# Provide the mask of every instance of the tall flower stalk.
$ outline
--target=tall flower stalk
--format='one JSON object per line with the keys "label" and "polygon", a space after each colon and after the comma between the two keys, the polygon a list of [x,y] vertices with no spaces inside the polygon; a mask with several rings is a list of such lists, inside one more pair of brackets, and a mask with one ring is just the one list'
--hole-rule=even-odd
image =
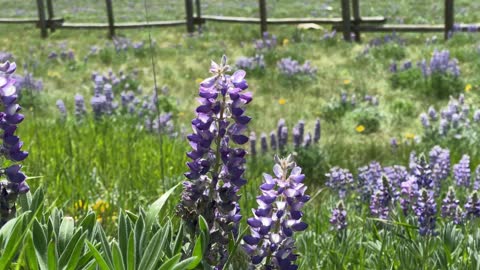
{"label": "tall flower stalk", "polygon": [[260,187],[262,194],[257,197],[258,208],[253,210],[254,216],[246,221],[250,227],[250,234],[244,237],[245,244],[244,247],[247,253],[249,254],[254,265],[263,265],[267,269],[298,269],[294,263],[298,256],[295,252],[295,242],[292,236],[294,231],[302,231],[306,229],[308,225],[302,221],[303,214],[301,209],[310,198],[305,192],[307,188],[303,183],[305,175],[301,173],[301,168],[294,163],[292,157],[290,156],[284,159],[275,158],[276,163],[273,168],[274,175],[264,174],[264,182]]}
{"label": "tall flower stalk", "polygon": [[17,95],[15,85],[15,81],[12,75],[16,69],[16,65],[7,61],[4,64],[0,64],[0,101],[1,105],[0,118],[0,129],[3,131],[1,135],[2,144],[0,147],[0,153],[5,159],[11,162],[3,162],[11,165],[5,168],[0,169],[0,175],[6,177],[6,180],[0,180],[0,227],[2,227],[7,221],[15,216],[16,212],[15,202],[18,195],[23,194],[29,191],[29,186],[25,183],[26,175],[20,171],[22,166],[17,163],[22,161],[28,156],[28,152],[21,150],[23,143],[15,133],[17,126],[23,121],[24,117],[20,112],[21,108],[17,103]]}
{"label": "tall flower stalk", "polygon": [[228,75],[230,68],[227,64],[227,59],[224,55],[220,64],[212,62],[210,70],[213,76],[200,83],[199,94],[200,105],[196,110],[196,118],[192,120],[193,133],[187,137],[192,148],[186,155],[192,160],[187,163],[189,170],[185,175],[188,180],[184,182],[184,188],[181,202],[178,208],[180,214],[190,229],[194,233],[198,230],[197,225],[200,214],[206,219],[210,229],[210,242],[207,251],[207,259],[210,264],[221,268],[227,259],[228,255],[226,250],[231,232],[236,236],[239,222],[241,218],[238,193],[241,187],[246,184],[247,180],[243,178],[246,150],[234,146],[248,143],[248,137],[243,134],[251,118],[244,114],[246,106],[252,99],[252,94],[244,91],[248,88],[245,78],[246,73],[242,70],[237,71],[232,75]]}

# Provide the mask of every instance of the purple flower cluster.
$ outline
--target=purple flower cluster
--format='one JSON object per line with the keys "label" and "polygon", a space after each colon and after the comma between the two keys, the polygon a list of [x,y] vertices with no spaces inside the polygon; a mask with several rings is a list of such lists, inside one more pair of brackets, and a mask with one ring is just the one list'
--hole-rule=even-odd
{"label": "purple flower cluster", "polygon": [[210,238],[208,259],[210,264],[222,267],[228,256],[226,250],[232,230],[236,234],[238,224],[241,218],[238,193],[241,187],[246,184],[247,180],[243,178],[246,151],[242,147],[235,148],[233,144],[242,145],[248,142],[248,137],[243,134],[251,118],[244,114],[246,107],[252,100],[252,94],[245,91],[248,87],[245,77],[246,73],[242,70],[236,71],[233,75],[229,75],[230,68],[227,64],[227,57],[223,56],[220,65],[212,61],[210,69],[213,76],[200,83],[199,96],[200,105],[196,110],[197,116],[192,121],[193,133],[187,137],[193,150],[186,154],[192,160],[187,163],[189,170],[185,175],[188,180],[184,182],[184,188],[181,202],[178,207],[179,213],[192,231],[196,230],[198,219],[201,214],[206,220],[210,229]]}
{"label": "purple flower cluster", "polygon": [[60,43],[58,50],[54,50],[49,53],[48,55],[48,59],[53,60],[59,60],[59,59],[63,61],[75,61],[75,54],[73,50],[67,48],[67,44],[66,43],[62,43],[61,45]]}
{"label": "purple flower cluster", "polygon": [[0,51],[0,63],[5,63],[3,62],[11,61],[13,58],[13,54],[5,51]]}
{"label": "purple flower cluster", "polygon": [[255,49],[258,51],[266,50],[270,50],[274,49],[277,45],[277,38],[275,35],[271,35],[267,32],[264,32],[262,36],[262,39],[259,39],[254,42]]}
{"label": "purple flower cluster", "polygon": [[304,205],[310,198],[305,192],[307,188],[303,183],[305,176],[301,172],[301,168],[295,165],[295,164],[290,156],[284,159],[275,158],[276,163],[273,169],[274,176],[264,174],[264,182],[260,187],[262,194],[257,197],[258,208],[253,210],[254,217],[248,219],[251,234],[244,237],[245,244],[244,247],[246,251],[250,256],[253,264],[256,265],[261,264],[265,259],[265,269],[298,269],[294,263],[298,256],[295,252],[295,241],[293,237],[293,231],[302,231],[307,228],[307,224],[301,220],[303,215],[301,210]]}
{"label": "purple flower cluster", "polygon": [[453,168],[454,179],[455,179],[457,186],[461,186],[470,187],[471,182],[470,163],[470,157],[467,155],[463,155],[459,163],[454,165]]}
{"label": "purple flower cluster", "polygon": [[389,180],[386,176],[383,176],[377,185],[377,189],[375,191],[372,195],[370,202],[370,211],[372,216],[377,217],[381,219],[388,219],[390,206],[393,198],[392,189],[390,185]]}
{"label": "purple flower cluster", "polygon": [[445,198],[443,199],[441,209],[441,214],[443,218],[447,218],[451,220],[454,220],[455,223],[460,223],[460,220],[458,220],[457,213],[457,209],[459,206],[459,201],[456,197],[454,187],[450,186],[447,193]]}
{"label": "purple flower cluster", "polygon": [[332,229],[339,231],[341,231],[347,228],[348,223],[347,222],[347,212],[345,207],[343,201],[339,201],[336,206],[332,211],[331,216],[329,221],[332,226]]}
{"label": "purple flower cluster", "polygon": [[429,77],[433,74],[446,75],[448,74],[457,77],[460,75],[460,68],[458,64],[458,60],[450,57],[450,52],[447,50],[443,50],[441,51],[435,50],[429,63],[428,67],[425,60],[418,64],[422,70],[422,72],[425,77]]}
{"label": "purple flower cluster", "polygon": [[429,153],[430,166],[432,169],[432,175],[435,187],[437,187],[438,192],[442,181],[447,179],[450,174],[450,151],[447,149],[443,149],[439,146],[434,146]]}
{"label": "purple flower cluster", "polygon": [[113,40],[113,44],[116,52],[118,53],[124,51],[126,51],[131,48],[135,50],[140,50],[144,48],[144,43],[143,41],[139,42],[133,42],[129,39],[127,38],[115,36]]}
{"label": "purple flower cluster", "polygon": [[313,67],[309,61],[305,61],[304,64],[300,64],[298,61],[291,59],[293,58],[287,57],[289,58],[282,58],[277,64],[278,71],[282,74],[289,77],[300,75],[315,76],[317,69],[318,68]]}
{"label": "purple flower cluster", "polygon": [[425,189],[421,189],[416,203],[414,206],[414,211],[416,216],[417,216],[419,228],[419,234],[423,236],[428,236],[428,235],[432,236],[437,234],[435,230],[436,222],[436,216],[437,212],[435,198],[434,200],[433,192],[430,192]]}
{"label": "purple flower cluster", "polygon": [[252,70],[259,69],[263,70],[266,66],[263,54],[257,54],[253,57],[247,57],[243,56],[238,58],[235,65],[237,68],[245,70]]}
{"label": "purple flower cluster", "polygon": [[23,76],[14,74],[12,77],[15,81],[15,86],[17,90],[17,94],[21,95],[24,91],[31,93],[39,92],[43,90],[43,82],[41,79],[37,80],[32,76],[34,75],[26,70],[25,71],[25,75]]}
{"label": "purple flower cluster", "polygon": [[29,191],[29,186],[25,183],[26,175],[21,171],[21,166],[16,162],[21,162],[28,156],[28,152],[22,150],[23,143],[15,133],[17,126],[23,121],[24,116],[18,112],[22,109],[16,102],[17,96],[14,77],[12,75],[16,69],[16,64],[8,61],[0,65],[0,102],[3,110],[0,113],[0,128],[3,132],[1,136],[2,143],[0,147],[0,154],[6,159],[14,164],[0,170],[0,175],[5,176],[6,180],[0,180],[0,227],[15,215],[15,202],[18,195],[23,194]]}
{"label": "purple flower cluster", "polygon": [[395,62],[391,63],[390,67],[389,69],[391,73],[395,73],[404,71],[409,70],[412,68],[412,63],[410,60],[406,60],[404,63],[399,66],[399,64]]}
{"label": "purple flower cluster", "polygon": [[343,169],[338,167],[334,167],[330,169],[330,171],[325,176],[327,177],[326,186],[327,186],[338,192],[340,199],[344,199],[347,191],[353,189],[354,185],[354,179],[352,174],[347,169]]}
{"label": "purple flower cluster", "polygon": [[[464,96],[462,94],[456,99],[451,97],[447,106],[441,109],[439,115],[433,106],[430,106],[427,114],[423,113],[421,117],[421,121],[425,128],[425,137],[429,137],[433,134],[438,134],[443,137],[451,136],[456,139],[461,139],[467,137],[467,132],[478,126],[479,125],[472,125],[472,120],[475,124],[480,122],[480,110],[475,110],[472,117],[470,111],[470,105],[466,104]],[[425,126],[424,121],[428,121],[431,125]],[[423,119],[423,117],[428,114],[428,120]]]}
{"label": "purple flower cluster", "polygon": [[[314,126],[313,135],[309,132],[305,132],[305,123],[303,120],[299,120],[296,125],[292,129],[292,143],[294,149],[305,148],[309,148],[311,145],[319,143],[321,134],[321,128],[320,119],[316,119]],[[270,133],[270,149],[273,151],[279,150],[280,152],[284,152],[289,146],[288,133],[289,133],[287,125],[285,119],[279,119],[277,126],[277,130]],[[261,133],[264,141],[261,145],[261,152],[265,153],[269,151],[268,146],[267,137],[265,133]],[[252,149],[252,147],[256,147],[256,144],[251,145],[251,149],[250,153],[254,155],[258,152],[256,149]]]}
{"label": "purple flower cluster", "polygon": [[466,219],[480,218],[480,200],[478,194],[478,193],[475,189],[469,197],[464,207],[465,211],[464,215]]}

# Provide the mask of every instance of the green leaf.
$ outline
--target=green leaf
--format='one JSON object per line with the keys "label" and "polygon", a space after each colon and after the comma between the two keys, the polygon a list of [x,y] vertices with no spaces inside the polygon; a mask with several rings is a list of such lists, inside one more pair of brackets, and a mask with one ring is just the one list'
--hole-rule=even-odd
{"label": "green leaf", "polygon": [[23,214],[17,218],[11,220],[14,220],[13,226],[9,236],[5,237],[4,238],[6,242],[4,252],[0,258],[0,270],[8,269],[7,268],[17,252],[20,245],[23,241],[23,239],[27,231],[23,227],[24,219],[25,215]]}
{"label": "green leaf", "polygon": [[[144,238],[145,232],[144,233],[145,225],[143,216],[139,216],[135,225],[134,235],[135,241],[135,255],[139,258],[141,258],[141,254],[143,254],[143,248],[144,248],[143,244],[145,237]],[[137,260],[137,263],[139,263],[139,260]]]}
{"label": "green leaf", "polygon": [[229,255],[226,262],[224,266],[224,269],[228,269],[228,267],[240,243],[243,238],[243,236],[247,233],[248,227],[248,226],[241,232],[243,233],[239,234],[235,242],[233,240],[234,238],[233,233],[231,234],[229,244],[229,248],[228,253]]}
{"label": "green leaf", "polygon": [[80,222],[78,226],[84,229],[85,230],[90,232],[91,235],[93,231],[96,223],[96,214],[93,212],[89,212]]}
{"label": "green leaf", "polygon": [[172,250],[172,254],[175,254],[180,253],[181,247],[182,249],[183,239],[183,234],[184,236],[183,227],[183,222],[182,224],[181,222],[180,227],[177,232],[177,236],[176,236],[174,244]]}
{"label": "green leaf", "polygon": [[171,270],[179,261],[181,257],[181,254],[178,254],[163,263],[159,269],[160,270]]}
{"label": "green leaf", "polygon": [[123,211],[120,211],[118,221],[118,238],[119,248],[122,255],[123,260],[123,264],[126,265],[127,264],[126,259],[127,261],[127,250],[128,246],[129,234],[127,228],[127,219]]}
{"label": "green leaf", "polygon": [[122,253],[119,246],[117,242],[113,242],[112,245],[113,264],[115,270],[125,270],[124,259],[122,255]]}
{"label": "green leaf", "polygon": [[164,208],[166,202],[170,196],[174,191],[180,184],[180,183],[170,189],[166,192],[158,199],[153,203],[150,206],[147,212],[146,219],[146,227],[149,231],[153,223],[161,213]]}
{"label": "green leaf", "polygon": [[100,253],[93,245],[90,241],[87,240],[86,242],[88,247],[93,254],[100,269],[103,270],[116,270],[112,267],[113,268],[110,268],[105,260]]}
{"label": "green leaf", "polygon": [[64,251],[67,246],[68,243],[72,237],[74,233],[74,221],[72,217],[64,217],[61,224],[59,229],[58,240],[58,247],[59,251]]}
{"label": "green leaf", "polygon": [[34,219],[32,227],[33,232],[32,236],[33,246],[35,250],[40,267],[43,270],[48,270],[48,244],[44,228],[42,226],[38,221],[37,219]]}
{"label": "green leaf", "polygon": [[33,270],[39,270],[39,264],[37,261],[37,257],[35,251],[33,240],[33,235],[31,231],[30,231],[26,237],[25,255],[28,266],[28,269]]}
{"label": "green leaf", "polygon": [[[88,233],[84,232],[77,241],[73,242],[73,238],[71,242],[76,243],[72,252],[70,253],[71,255],[67,265],[67,270],[72,270],[77,269],[79,265],[78,264],[80,260],[80,257],[84,247],[84,242],[86,237]],[[81,230],[78,231],[81,232]],[[69,245],[70,247],[70,242]]]}
{"label": "green leaf", "polygon": [[58,268],[57,265],[57,254],[55,242],[54,240],[51,240],[48,245],[48,252],[47,250],[48,256],[48,270],[55,270]]}
{"label": "green leaf", "polygon": [[24,212],[30,210],[30,208],[32,201],[32,197],[31,192],[26,192],[28,193],[22,194],[18,197],[17,201],[21,208],[23,213]]}
{"label": "green leaf", "polygon": [[59,261],[59,267],[60,269],[64,269],[66,267],[73,255],[73,251],[82,234],[82,230],[77,230],[74,235],[70,238],[68,243],[65,249],[61,250],[58,251],[61,252],[61,253]]}
{"label": "green leaf", "polygon": [[109,268],[114,269],[113,266],[112,259],[112,255],[108,241],[104,230],[103,229],[99,224],[98,226],[98,235],[100,239],[100,241],[102,245],[102,249],[104,253],[105,260],[109,267]]}
{"label": "green leaf", "polygon": [[186,269],[193,269],[198,266],[198,265],[201,261],[203,257],[203,243],[202,237],[198,237],[195,243],[194,249],[193,250],[192,257],[195,257],[196,259],[191,261],[186,267]]}
{"label": "green leaf", "polygon": [[155,234],[150,241],[141,259],[138,269],[147,270],[153,269],[159,259],[161,250],[161,243],[160,238],[162,235],[163,230],[158,230]]}
{"label": "green leaf", "polygon": [[179,270],[190,269],[192,268],[187,268],[193,263],[197,261],[199,262],[195,264],[199,265],[197,264],[201,261],[201,257],[199,260],[197,257],[190,257],[192,258],[188,258],[176,264],[172,269],[173,270]]}
{"label": "green leaf", "polygon": [[135,232],[131,231],[129,237],[128,244],[127,263],[127,270],[135,270],[136,263],[135,248],[135,238],[134,233]]}

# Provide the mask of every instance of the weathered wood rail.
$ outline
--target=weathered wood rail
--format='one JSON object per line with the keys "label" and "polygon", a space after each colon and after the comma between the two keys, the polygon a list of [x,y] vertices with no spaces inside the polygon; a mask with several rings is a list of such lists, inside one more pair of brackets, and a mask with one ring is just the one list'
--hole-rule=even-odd
{"label": "weathered wood rail", "polygon": [[[258,0],[259,6],[259,17],[232,17],[209,15],[202,15],[200,0],[185,0],[185,19],[180,20],[120,23],[114,20],[113,0],[105,0],[106,14],[106,23],[72,23],[54,16],[54,6],[52,0],[36,0],[38,13],[38,18],[0,18],[0,24],[34,24],[38,27],[43,38],[48,37],[48,28],[52,32],[59,28],[72,29],[108,29],[108,37],[114,37],[116,29],[129,29],[151,27],[169,27],[186,26],[187,33],[193,33],[197,24],[199,32],[204,23],[210,22],[250,24],[259,24],[261,35],[268,30],[268,25],[276,25],[310,23],[331,25],[336,31],[341,31],[345,40],[350,41],[354,32],[355,41],[360,41],[362,32],[444,32],[445,39],[449,39],[451,31],[471,31],[475,29],[480,32],[480,24],[468,25],[458,25],[454,30],[454,0],[444,0],[444,24],[427,25],[423,24],[386,24],[387,19],[381,16],[367,17],[362,17],[360,13],[360,0],[341,0],[341,17],[335,18],[269,18],[267,13],[266,0]],[[45,6],[47,10],[46,15]]]}

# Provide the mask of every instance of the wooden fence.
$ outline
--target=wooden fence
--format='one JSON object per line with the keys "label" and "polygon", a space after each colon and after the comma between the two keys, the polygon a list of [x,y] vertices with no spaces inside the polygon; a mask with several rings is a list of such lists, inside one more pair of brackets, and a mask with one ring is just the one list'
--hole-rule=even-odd
{"label": "wooden fence", "polygon": [[[447,40],[454,27],[454,0],[444,0],[444,24],[431,25],[393,24],[386,24],[386,18],[380,16],[374,17],[362,17],[360,13],[360,0],[341,0],[341,17],[337,18],[268,18],[266,4],[266,0],[258,0],[259,6],[259,18],[245,17],[231,17],[207,15],[202,15],[201,9],[200,0],[185,0],[185,19],[181,20],[161,21],[130,23],[115,23],[112,0],[105,0],[107,23],[70,23],[59,17],[55,17],[52,0],[37,0],[38,18],[6,19],[0,17],[0,24],[5,23],[11,24],[30,23],[34,23],[40,29],[41,37],[47,38],[49,29],[52,33],[56,28],[75,29],[108,29],[109,38],[115,36],[115,29],[121,29],[151,27],[168,27],[185,25],[188,33],[194,33],[197,25],[199,30],[207,21],[227,23],[256,24],[260,25],[260,35],[268,30],[268,25],[281,24],[291,24],[310,23],[331,25],[335,29],[342,32],[344,40],[351,41],[353,32],[356,41],[360,41],[361,36],[361,32],[442,32]],[[456,30],[461,31],[470,31],[473,27],[466,25],[460,25]],[[480,29],[480,24],[476,24],[476,30]]]}

